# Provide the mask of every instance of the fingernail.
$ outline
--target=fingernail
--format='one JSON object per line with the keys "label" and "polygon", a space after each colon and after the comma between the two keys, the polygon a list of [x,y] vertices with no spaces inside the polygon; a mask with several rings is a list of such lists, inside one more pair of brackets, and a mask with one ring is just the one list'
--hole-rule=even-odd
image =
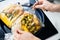
{"label": "fingernail", "polygon": [[38,8],[38,6],[35,6],[35,8]]}

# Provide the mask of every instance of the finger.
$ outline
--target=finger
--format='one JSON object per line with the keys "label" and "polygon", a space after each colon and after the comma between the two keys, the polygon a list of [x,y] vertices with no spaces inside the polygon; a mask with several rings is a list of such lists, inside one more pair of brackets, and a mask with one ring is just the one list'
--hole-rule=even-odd
{"label": "finger", "polygon": [[19,35],[25,32],[16,27],[13,27],[12,33],[15,34],[19,34]]}
{"label": "finger", "polygon": [[34,5],[38,5],[39,4],[38,0]]}
{"label": "finger", "polygon": [[19,38],[21,35],[17,32],[16,31],[13,35],[14,38]]}
{"label": "finger", "polygon": [[38,5],[42,5],[43,3],[43,1],[39,0],[41,1],[38,1],[32,6],[34,10],[35,8],[35,6]]}
{"label": "finger", "polygon": [[17,29],[17,32],[20,34],[22,34],[26,32],[19,29]]}
{"label": "finger", "polygon": [[38,1],[40,5],[43,4],[44,0],[38,0]]}
{"label": "finger", "polygon": [[21,29],[17,28],[15,31],[15,33],[19,35],[23,33],[24,32],[19,30]]}
{"label": "finger", "polygon": [[39,4],[38,1],[31,7],[35,8],[34,7]]}
{"label": "finger", "polygon": [[20,34],[18,32],[19,28],[15,27],[13,27],[12,33],[15,34]]}
{"label": "finger", "polygon": [[35,8],[42,8],[44,6],[40,5],[36,5]]}
{"label": "finger", "polygon": [[40,9],[45,10],[45,7],[42,5],[36,5],[35,8],[39,8]]}
{"label": "finger", "polygon": [[20,35],[17,31],[17,30],[12,34],[16,36]]}

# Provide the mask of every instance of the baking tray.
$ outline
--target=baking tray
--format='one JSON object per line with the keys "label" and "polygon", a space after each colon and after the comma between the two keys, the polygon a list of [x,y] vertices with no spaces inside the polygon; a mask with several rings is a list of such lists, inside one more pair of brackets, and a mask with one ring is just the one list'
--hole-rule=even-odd
{"label": "baking tray", "polygon": [[[37,33],[33,34],[43,40],[45,40],[45,39],[50,37],[58,33],[58,32],[54,26],[45,14],[41,9],[36,9],[36,10],[40,16],[41,18],[41,20],[44,25],[45,26],[41,28],[43,29],[40,29]],[[7,27],[6,26],[3,22],[3,21],[0,22],[1,24],[1,26],[3,30],[7,33],[11,32],[9,28]],[[29,7],[28,6],[28,8],[29,8]],[[7,32],[7,30],[8,30],[8,31]],[[52,34],[52,32],[53,32],[53,33]]]}

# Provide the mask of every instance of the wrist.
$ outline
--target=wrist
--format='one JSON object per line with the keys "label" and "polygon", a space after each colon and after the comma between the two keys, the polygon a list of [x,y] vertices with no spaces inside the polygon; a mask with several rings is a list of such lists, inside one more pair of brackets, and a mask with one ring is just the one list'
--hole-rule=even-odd
{"label": "wrist", "polygon": [[60,4],[55,4],[54,7],[54,11],[56,12],[60,12]]}

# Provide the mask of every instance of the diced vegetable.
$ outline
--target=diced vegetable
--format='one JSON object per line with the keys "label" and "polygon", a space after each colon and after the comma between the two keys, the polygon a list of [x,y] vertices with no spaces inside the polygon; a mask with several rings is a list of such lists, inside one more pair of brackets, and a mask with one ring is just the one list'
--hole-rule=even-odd
{"label": "diced vegetable", "polygon": [[[37,18],[35,19],[33,15],[34,14],[27,14],[29,15],[24,15],[23,20],[22,18],[21,22],[24,26],[24,28],[26,28],[29,32],[34,33],[38,31],[40,27],[41,26],[37,23],[39,23]],[[40,26],[37,26],[38,25]],[[23,28],[22,27],[22,29],[23,29]]]}

